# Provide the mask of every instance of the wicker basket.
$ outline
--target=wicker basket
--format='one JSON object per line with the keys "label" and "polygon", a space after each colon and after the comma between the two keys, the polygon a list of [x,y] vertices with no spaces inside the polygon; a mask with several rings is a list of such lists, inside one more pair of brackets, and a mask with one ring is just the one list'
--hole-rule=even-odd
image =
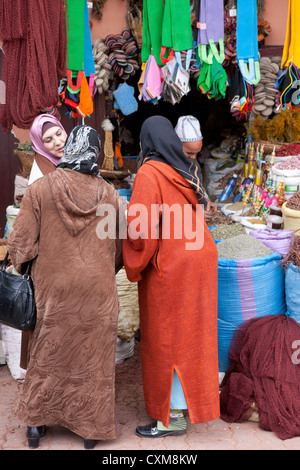
{"label": "wicker basket", "polygon": [[24,171],[25,172],[28,177],[30,174],[34,159],[35,155],[33,152],[29,152],[24,150],[16,149],[15,148],[14,152],[19,158],[22,164]]}
{"label": "wicker basket", "polygon": [[268,155],[272,153],[275,146],[275,151],[278,150],[280,150],[281,147],[287,145],[300,144],[300,142],[299,141],[295,142],[278,142],[258,140],[254,140],[253,142],[255,147],[259,146],[264,145],[264,149],[263,153],[264,155]]}

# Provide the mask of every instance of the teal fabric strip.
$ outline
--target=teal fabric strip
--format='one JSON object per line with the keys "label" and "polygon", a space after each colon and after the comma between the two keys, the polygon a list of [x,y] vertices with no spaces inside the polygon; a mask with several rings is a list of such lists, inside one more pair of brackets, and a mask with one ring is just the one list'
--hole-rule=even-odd
{"label": "teal fabric strip", "polygon": [[91,35],[89,21],[89,16],[87,2],[85,2],[84,15],[84,70],[86,77],[90,77],[91,75],[95,74],[95,67],[92,49]]}

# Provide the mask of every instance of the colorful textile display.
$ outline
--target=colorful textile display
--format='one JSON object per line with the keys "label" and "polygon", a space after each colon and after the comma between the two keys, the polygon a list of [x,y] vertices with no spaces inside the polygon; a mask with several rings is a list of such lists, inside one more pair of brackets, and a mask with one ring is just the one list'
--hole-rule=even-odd
{"label": "colorful textile display", "polygon": [[257,17],[257,0],[239,0],[237,3],[237,30],[236,34],[237,38],[237,61],[242,74],[246,81],[254,85],[260,81],[260,73],[258,49]]}
{"label": "colorful textile display", "polygon": [[93,112],[93,99],[95,92],[95,67],[92,48],[87,1],[83,0],[67,0],[67,32],[68,38],[67,61],[67,77],[61,84],[60,95],[61,99],[69,109],[71,117],[83,117],[90,116]]}
{"label": "colorful textile display", "polygon": [[66,72],[66,55],[65,51],[66,39],[64,4],[63,0],[42,0],[38,2],[31,0],[26,1],[20,0],[0,0],[0,22],[1,38],[5,40],[3,45],[4,55],[1,71],[1,79],[6,85],[5,104],[0,104],[0,123],[4,132],[9,134],[14,124],[21,129],[29,129],[34,119],[42,109],[49,107],[56,106],[59,101],[58,84]]}

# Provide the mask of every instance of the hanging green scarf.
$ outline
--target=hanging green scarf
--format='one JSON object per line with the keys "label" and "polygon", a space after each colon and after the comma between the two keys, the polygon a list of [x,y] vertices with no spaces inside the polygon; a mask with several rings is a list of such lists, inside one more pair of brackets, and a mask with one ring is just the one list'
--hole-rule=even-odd
{"label": "hanging green scarf", "polygon": [[143,43],[141,53],[141,58],[143,63],[146,63],[152,52],[158,65],[163,65],[160,59],[161,46],[162,34],[162,26],[164,7],[164,0],[143,0]]}
{"label": "hanging green scarf", "polygon": [[67,16],[66,14],[67,22],[68,41],[67,48],[67,69],[74,71],[84,71],[84,49],[85,41],[84,20],[83,22],[84,16],[85,0],[67,0]]}

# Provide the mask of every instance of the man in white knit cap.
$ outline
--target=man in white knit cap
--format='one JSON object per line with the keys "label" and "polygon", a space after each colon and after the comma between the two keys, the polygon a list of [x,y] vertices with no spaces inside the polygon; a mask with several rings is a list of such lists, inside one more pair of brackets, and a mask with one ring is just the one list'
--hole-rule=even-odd
{"label": "man in white knit cap", "polygon": [[[175,131],[179,138],[182,144],[183,151],[187,158],[194,161],[198,164],[197,157],[202,148],[203,144],[203,137],[201,131],[200,123],[198,119],[191,115],[186,115],[179,118],[175,128]],[[207,196],[208,205],[205,211],[205,216],[207,220],[211,219],[217,212],[217,208],[216,204],[212,203]]]}

